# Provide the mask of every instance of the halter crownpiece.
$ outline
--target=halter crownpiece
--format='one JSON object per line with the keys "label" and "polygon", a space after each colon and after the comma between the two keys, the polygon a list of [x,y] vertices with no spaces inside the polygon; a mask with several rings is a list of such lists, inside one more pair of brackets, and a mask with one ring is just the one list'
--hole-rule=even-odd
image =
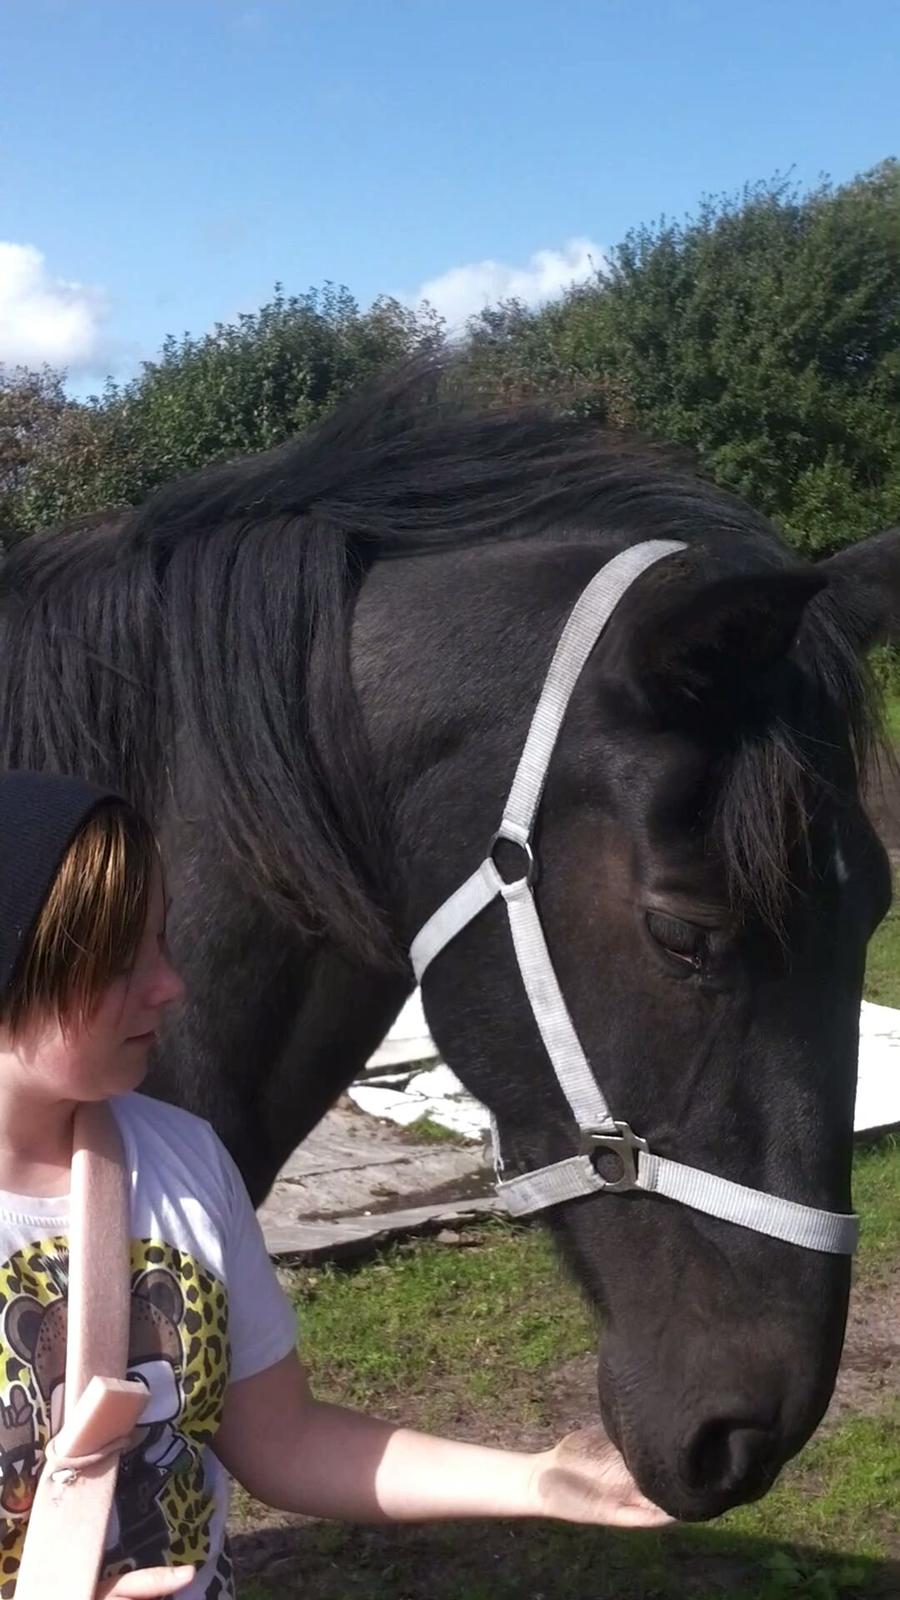
{"label": "halter crownpiece", "polygon": [[[528,1000],[548,1056],[579,1130],[579,1154],[504,1181],[499,1129],[492,1117],[497,1186],[512,1216],[522,1216],[587,1195],[636,1191],[655,1193],[712,1216],[815,1251],[853,1255],[858,1241],[858,1217],[813,1208],[744,1186],[708,1172],[654,1154],[628,1124],[615,1119],[597,1083],[572,1023],[548,952],[533,891],[535,868],[532,835],[553,751],[575,686],[596,643],[626,590],[652,565],[687,548],[682,542],[647,541],[618,554],[599,571],[580,595],[561,634],[533,717],[503,815],[487,855],[477,869],[431,916],[412,943],[410,954],[417,981],[449,943],[499,896],[505,902],[515,955]],[[501,877],[493,858],[501,839],[519,847],[523,856],[523,874],[511,883]],[[603,1155],[617,1157],[619,1175],[608,1179],[598,1168]]]}

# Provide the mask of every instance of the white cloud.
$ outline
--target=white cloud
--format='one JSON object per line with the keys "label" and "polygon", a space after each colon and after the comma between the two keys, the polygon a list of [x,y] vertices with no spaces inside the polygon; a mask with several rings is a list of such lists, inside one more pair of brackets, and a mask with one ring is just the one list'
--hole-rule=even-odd
{"label": "white cloud", "polygon": [[35,246],[0,241],[0,362],[10,365],[38,366],[44,363],[74,372],[94,369],[104,355],[102,329],[107,307],[105,294],[99,289],[51,275],[44,256]]}
{"label": "white cloud", "polygon": [[553,298],[573,284],[588,280],[605,260],[601,246],[586,238],[572,238],[560,249],[545,249],[534,252],[523,267],[489,259],[452,268],[435,278],[423,283],[414,299],[428,301],[445,317],[450,333],[461,331],[469,317],[497,301],[515,298],[533,307]]}

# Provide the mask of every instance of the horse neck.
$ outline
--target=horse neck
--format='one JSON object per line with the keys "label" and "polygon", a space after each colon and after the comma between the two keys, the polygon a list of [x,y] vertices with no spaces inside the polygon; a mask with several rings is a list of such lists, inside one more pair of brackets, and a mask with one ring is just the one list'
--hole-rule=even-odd
{"label": "horse neck", "polygon": [[412,985],[405,975],[357,966],[332,947],[322,946],[307,958],[296,1010],[282,1048],[271,1065],[261,1100],[270,1165],[280,1166],[295,1147],[314,1128],[365,1065],[387,1033]]}
{"label": "horse neck", "polygon": [[164,829],[164,850],[173,903],[169,931],[175,960],[185,980],[188,1001],[170,1029],[148,1085],[150,1092],[174,1101],[210,1121],[235,1158],[255,1200],[262,1199],[289,1154],[323,1116],[381,1042],[412,984],[406,974],[354,963],[323,939],[287,928],[253,902],[199,828],[183,824]]}

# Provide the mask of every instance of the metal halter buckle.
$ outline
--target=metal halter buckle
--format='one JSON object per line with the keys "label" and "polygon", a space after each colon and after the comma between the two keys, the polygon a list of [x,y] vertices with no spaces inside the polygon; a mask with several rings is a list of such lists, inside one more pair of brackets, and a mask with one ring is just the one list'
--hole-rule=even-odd
{"label": "metal halter buckle", "polygon": [[[536,873],[536,864],[530,842],[516,839],[503,832],[502,828],[494,834],[489,847],[488,856],[506,889],[517,887],[523,883],[530,887],[534,884]],[[496,863],[495,856],[498,845],[502,842],[521,851],[525,855],[526,869],[522,877],[516,880],[505,880]]]}
{"label": "metal halter buckle", "polygon": [[[638,1177],[637,1152],[650,1153],[647,1142],[634,1134],[630,1126],[625,1122],[614,1120],[616,1133],[612,1134],[603,1129],[585,1128],[580,1129],[580,1153],[589,1158],[603,1190],[615,1193],[627,1192],[637,1187]],[[611,1180],[604,1178],[598,1167],[596,1157],[604,1152],[609,1152],[616,1156],[622,1166],[622,1176]]]}

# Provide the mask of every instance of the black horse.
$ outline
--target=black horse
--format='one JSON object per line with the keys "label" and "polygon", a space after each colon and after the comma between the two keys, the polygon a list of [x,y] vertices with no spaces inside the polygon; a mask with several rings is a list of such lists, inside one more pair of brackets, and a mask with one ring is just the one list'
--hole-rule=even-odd
{"label": "black horse", "polygon": [[[472,413],[426,378],[359,399],[312,433],[270,453],[205,471],[157,494],[140,510],[32,538],[13,548],[0,571],[0,755],[9,764],[75,769],[123,789],[159,821],[174,900],[173,941],[192,999],[156,1067],[155,1088],[210,1118],[236,1156],[256,1200],[377,1044],[412,986],[408,944],[432,911],[480,862],[496,825],[560,628],[585,584],[615,552],[650,537],[682,540],[689,548],[644,575],[623,599],[580,679],[554,756],[540,817],[539,909],[565,998],[606,1098],[658,1152],[805,1204],[847,1211],[860,1001],[866,943],[890,901],[889,867],[859,802],[860,771],[872,734],[863,661],[868,646],[894,633],[900,611],[900,530],[877,536],[811,569],[791,556],[762,516],[653,451],[542,411]],[[833,1388],[845,1323],[850,1265],[642,1194],[580,1198],[549,1214],[557,1238],[605,1323],[600,1356],[600,1409],[645,1492],[680,1517],[703,1518],[763,1492],[819,1421]],[[429,1024],[444,1056],[501,1121],[508,1159],[530,1168],[573,1154],[574,1125],[523,998],[504,919],[496,904],[467,929],[428,970],[423,993]]]}

